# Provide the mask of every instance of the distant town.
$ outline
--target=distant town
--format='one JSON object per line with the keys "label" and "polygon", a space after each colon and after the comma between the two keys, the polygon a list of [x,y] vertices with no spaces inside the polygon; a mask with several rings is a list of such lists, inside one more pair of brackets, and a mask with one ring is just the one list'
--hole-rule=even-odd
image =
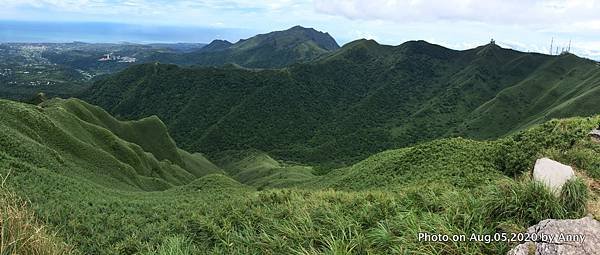
{"label": "distant town", "polygon": [[133,44],[93,44],[77,42],[71,43],[0,43],[0,92],[9,88],[14,90],[14,87],[52,87],[60,85],[79,85],[86,84],[96,76],[115,72],[121,70],[130,64],[142,62],[145,57],[159,51],[167,52],[171,51],[163,46],[137,45]]}
{"label": "distant town", "polygon": [[134,63],[138,60],[137,59],[133,57],[122,56],[111,54],[113,53],[110,53],[106,54],[101,58],[97,60],[101,62],[115,61],[123,63]]}

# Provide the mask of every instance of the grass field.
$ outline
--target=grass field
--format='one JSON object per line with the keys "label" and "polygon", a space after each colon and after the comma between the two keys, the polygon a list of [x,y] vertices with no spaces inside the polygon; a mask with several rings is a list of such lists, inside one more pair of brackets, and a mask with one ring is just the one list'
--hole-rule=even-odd
{"label": "grass field", "polygon": [[[226,152],[211,160],[198,153],[192,154],[177,148],[159,118],[128,122],[117,121],[101,109],[76,99],[60,100],[56,99],[37,106],[0,100],[0,172],[4,183],[0,192],[3,205],[11,205],[2,214],[2,240],[42,239],[47,242],[23,242],[22,254],[34,254],[38,243],[50,254],[410,254],[503,254],[516,244],[503,242],[419,242],[417,233],[450,234],[491,234],[499,232],[519,232],[543,219],[577,218],[593,211],[598,193],[588,183],[600,178],[600,145],[591,141],[586,133],[600,122],[600,117],[552,120],[499,140],[477,141],[460,138],[441,139],[376,154],[358,163],[323,174],[317,168],[278,160],[260,151]],[[527,175],[536,158],[546,156],[575,167],[582,177],[567,184],[557,198],[543,186],[530,180]],[[24,224],[14,224],[15,215],[26,215]],[[14,248],[3,241],[0,247],[2,251]],[[43,226],[44,232],[29,231]]]}

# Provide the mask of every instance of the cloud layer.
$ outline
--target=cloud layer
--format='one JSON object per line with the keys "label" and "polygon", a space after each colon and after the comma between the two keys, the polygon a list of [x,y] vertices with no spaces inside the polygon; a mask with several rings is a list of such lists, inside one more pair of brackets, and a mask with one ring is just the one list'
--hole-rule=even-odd
{"label": "cloud layer", "polygon": [[482,1],[474,0],[456,0],[434,1],[412,0],[401,1],[395,0],[349,0],[345,1],[325,0],[314,0],[315,11],[333,15],[341,15],[351,19],[368,19],[391,20],[401,22],[427,22],[443,20],[448,21],[467,21],[506,25],[515,24],[523,24],[535,26],[547,26],[551,24],[579,23],[585,26],[589,22],[600,22],[600,1],[588,0],[489,0]]}

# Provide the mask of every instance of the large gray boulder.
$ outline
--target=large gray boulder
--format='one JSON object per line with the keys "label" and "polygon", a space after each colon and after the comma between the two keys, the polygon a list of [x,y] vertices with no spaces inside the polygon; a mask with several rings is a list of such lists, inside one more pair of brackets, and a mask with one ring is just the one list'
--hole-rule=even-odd
{"label": "large gray boulder", "polygon": [[548,158],[541,158],[536,161],[535,166],[533,172],[533,179],[537,181],[541,182],[545,184],[556,194],[560,194],[561,188],[567,181],[575,176],[575,172],[573,171],[572,167],[560,163],[555,161]]}
{"label": "large gray boulder", "polygon": [[581,219],[569,220],[555,220],[551,219],[545,220],[529,228],[527,232],[531,238],[535,237],[537,239],[520,244],[508,252],[508,255],[527,255],[531,254],[540,255],[556,255],[560,254],[567,255],[587,255],[600,254],[600,222],[596,221],[590,216]]}

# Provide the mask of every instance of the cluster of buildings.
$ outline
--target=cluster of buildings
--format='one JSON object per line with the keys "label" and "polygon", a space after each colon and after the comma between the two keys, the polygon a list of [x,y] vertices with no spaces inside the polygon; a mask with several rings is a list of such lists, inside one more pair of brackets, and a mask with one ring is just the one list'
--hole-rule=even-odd
{"label": "cluster of buildings", "polygon": [[137,59],[136,58],[123,56],[116,55],[109,53],[110,54],[106,54],[101,58],[97,60],[101,62],[111,61],[115,61],[125,63],[133,63],[137,61]]}
{"label": "cluster of buildings", "polygon": [[8,81],[7,85],[12,86],[52,86],[56,85],[56,82],[52,81],[42,81],[38,80],[34,81],[19,81],[11,80],[13,81]]}
{"label": "cluster of buildings", "polygon": [[12,73],[12,69],[5,68],[7,69],[0,69],[0,76],[5,76],[3,77],[10,76]]}
{"label": "cluster of buildings", "polygon": [[34,86],[52,86],[56,84],[55,82],[51,81],[41,81],[37,80],[39,81],[30,81],[25,83],[25,85]]}

